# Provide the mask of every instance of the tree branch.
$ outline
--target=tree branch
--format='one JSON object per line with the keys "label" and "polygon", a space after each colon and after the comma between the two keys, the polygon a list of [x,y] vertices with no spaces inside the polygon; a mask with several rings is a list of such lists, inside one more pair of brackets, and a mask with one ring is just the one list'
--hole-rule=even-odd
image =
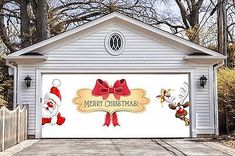
{"label": "tree branch", "polygon": [[[16,51],[16,48],[14,47],[10,41],[10,40],[7,34],[5,25],[4,24],[4,16],[0,16],[0,37],[9,50],[12,52]],[[2,9],[4,4],[4,0],[0,0],[0,11],[1,15],[3,12],[2,12],[3,10]]]}
{"label": "tree branch", "polygon": [[175,0],[175,1],[177,4],[180,10],[181,15],[182,19],[183,22],[186,28],[187,29],[191,28],[190,27],[187,21],[187,12],[185,7],[184,6],[183,2],[180,0]]}
{"label": "tree branch", "polygon": [[19,19],[20,19],[20,17],[16,15],[3,13],[0,13],[0,16],[4,17],[3,16],[16,18]]}

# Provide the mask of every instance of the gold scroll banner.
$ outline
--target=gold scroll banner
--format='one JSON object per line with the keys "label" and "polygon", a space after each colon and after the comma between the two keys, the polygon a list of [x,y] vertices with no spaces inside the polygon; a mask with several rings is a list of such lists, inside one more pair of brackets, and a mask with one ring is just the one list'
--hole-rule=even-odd
{"label": "gold scroll banner", "polygon": [[150,100],[149,98],[145,97],[145,91],[142,89],[132,89],[131,91],[131,95],[124,97],[126,96],[121,96],[120,100],[116,100],[113,94],[109,94],[109,96],[107,100],[103,100],[101,96],[97,96],[97,97],[92,95],[92,90],[88,89],[80,89],[79,91],[78,89],[76,96],[73,100],[73,102],[77,107],[77,111],[82,112],[88,112],[103,111],[108,112],[111,114],[115,112],[121,111],[134,112],[141,112],[145,111],[145,105],[149,104]]}

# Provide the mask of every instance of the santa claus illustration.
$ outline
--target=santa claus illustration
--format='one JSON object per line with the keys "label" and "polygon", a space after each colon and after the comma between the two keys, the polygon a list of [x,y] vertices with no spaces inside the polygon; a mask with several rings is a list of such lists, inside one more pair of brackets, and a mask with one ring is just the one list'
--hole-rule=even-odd
{"label": "santa claus illustration", "polygon": [[51,87],[50,92],[45,95],[42,106],[42,125],[47,124],[56,125],[54,124],[61,125],[65,122],[65,117],[62,117],[60,111],[59,113],[59,108],[61,104],[61,97],[60,90],[57,88],[59,87],[61,83],[60,80],[56,79],[54,79],[52,83],[53,86]]}

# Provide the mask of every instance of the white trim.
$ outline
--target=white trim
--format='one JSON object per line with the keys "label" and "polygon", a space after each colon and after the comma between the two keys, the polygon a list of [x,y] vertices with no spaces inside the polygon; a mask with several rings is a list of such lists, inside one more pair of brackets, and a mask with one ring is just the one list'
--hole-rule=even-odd
{"label": "white trim", "polygon": [[218,67],[219,69],[222,65],[223,66],[224,63],[220,63],[222,64],[219,64],[215,66],[214,67],[213,76],[214,74],[214,80],[213,84],[214,83],[213,85],[214,89],[213,87],[214,91],[214,97],[213,95],[214,99],[214,109],[215,115],[214,113],[215,117],[214,115],[215,130],[215,134],[218,135],[219,135],[219,124],[218,109],[218,92],[217,75]]}
{"label": "white trim", "polygon": [[42,93],[41,86],[42,88],[41,83],[42,85],[42,77],[41,73],[37,68],[36,71],[36,89],[35,87],[36,91],[36,97],[35,102],[36,100],[36,107],[35,105],[36,110],[35,127],[35,138],[41,138],[41,124],[42,126],[41,119],[42,121],[41,116],[41,107]]}
{"label": "white trim", "polygon": [[18,73],[17,78],[18,76],[17,81],[17,102],[16,106],[23,104],[22,103],[21,96],[22,98],[21,94],[22,92],[21,89],[22,91],[21,78],[22,66],[20,65],[18,65]]}
{"label": "white trim", "polygon": [[57,74],[84,74],[82,73],[89,74],[97,74],[101,73],[108,74],[121,74],[119,73],[127,74],[144,73],[174,73],[172,74],[177,73],[188,73],[192,72],[193,69],[196,69],[194,68],[186,68],[188,69],[182,68],[170,68],[166,69],[158,68],[151,68],[137,69],[135,66],[135,69],[86,69],[88,68],[81,70],[80,69],[74,70],[69,70],[62,68],[64,67],[60,68],[57,67],[55,71],[54,67],[53,69],[47,68],[39,68],[35,69],[38,70],[42,73]]}
{"label": "white trim", "polygon": [[[66,70],[62,70],[58,69],[57,71],[53,70],[43,69],[36,69],[36,119],[35,138],[41,138],[42,134],[41,133],[41,105],[40,98],[42,98],[42,75],[45,74],[58,74],[62,73],[79,74],[94,74],[98,73],[111,74],[122,74],[126,73],[131,74],[154,74],[152,73],[159,74],[188,74],[191,87],[190,92],[190,100],[191,104],[190,111],[190,119],[191,123],[189,128],[190,134],[189,138],[190,137],[196,137],[196,121],[195,108],[191,106],[195,106],[194,91],[195,90],[194,85],[195,87],[194,78],[194,70],[188,70],[180,69],[182,70],[177,69],[173,70],[157,70],[159,69],[153,70],[137,70],[133,72],[133,70],[123,71],[109,71],[101,70],[94,72],[89,70],[83,71],[74,71],[69,72]],[[194,115],[191,114],[194,113]]]}
{"label": "white trim", "polygon": [[225,58],[226,59],[227,57],[225,56],[185,56],[182,58],[190,63],[199,64],[217,64],[223,62]]}
{"label": "white trim", "polygon": [[184,59],[225,59],[228,57],[226,56],[211,56],[197,55],[191,55],[187,56],[184,56]]}
{"label": "white trim", "polygon": [[169,42],[172,41],[178,44],[180,44],[195,52],[200,51],[200,52],[214,56],[220,56],[222,57],[223,55],[211,50],[196,44],[174,35],[171,34],[167,32],[151,26],[144,23],[135,19],[129,17],[116,12],[109,14],[100,18],[83,25],[78,27],[78,28],[73,29],[51,38],[38,43],[31,46],[18,51],[9,55],[10,56],[18,56],[25,53],[29,52],[47,45],[57,41],[65,38],[69,36],[89,28],[90,27],[94,26],[106,21],[111,20],[119,20],[136,25],[143,29],[148,30],[152,34],[159,35],[169,41]]}
{"label": "white trim", "polygon": [[163,73],[178,74],[191,73],[194,68],[186,69],[182,68],[172,69],[160,69],[156,68],[152,69],[141,69],[131,70],[133,69],[119,70],[86,70],[87,69],[75,71],[73,70],[66,70],[58,68],[56,70],[52,69],[47,69],[37,68],[36,70],[40,71],[40,73],[53,74],[58,74],[62,73],[62,74],[66,73],[75,74],[95,74],[99,73],[110,74],[130,74],[141,73],[145,74],[152,73]]}
{"label": "white trim", "polygon": [[197,138],[197,133],[196,124],[197,120],[196,122],[196,107],[195,103],[196,105],[195,98],[195,80],[194,82],[195,75],[195,71],[193,70],[191,70],[190,77],[190,100],[191,104],[190,109],[190,117],[191,121],[190,119],[191,125],[190,123],[191,127],[191,137],[195,138],[196,136]]}
{"label": "white trim", "polygon": [[8,56],[4,57],[4,58],[9,61],[13,61],[17,63],[18,64],[24,63],[28,63],[33,64],[31,63],[36,64],[44,61],[48,58],[45,56]]}
{"label": "white trim", "polygon": [[[213,85],[214,87],[213,82],[214,82],[213,79],[213,66],[210,66],[208,70],[209,70],[208,75],[209,75],[208,79],[209,85],[209,89],[210,93],[209,91],[210,99],[210,127],[214,127],[213,128],[215,127],[214,120],[215,114],[214,103],[213,94],[214,96],[214,92]],[[215,131],[214,132],[215,134]]]}
{"label": "white trim", "polygon": [[2,135],[2,148],[1,150],[4,151],[5,145],[4,140],[5,142],[5,116],[6,108],[4,105],[2,109],[3,110],[2,117],[3,121],[2,119],[2,134],[1,133],[0,135]]}
{"label": "white trim", "polygon": [[40,59],[44,60],[48,58],[45,56],[30,55],[26,56],[12,56],[8,55],[10,56],[3,57],[8,60],[15,59],[25,59],[26,60],[33,59],[37,60],[36,59],[40,60]]}

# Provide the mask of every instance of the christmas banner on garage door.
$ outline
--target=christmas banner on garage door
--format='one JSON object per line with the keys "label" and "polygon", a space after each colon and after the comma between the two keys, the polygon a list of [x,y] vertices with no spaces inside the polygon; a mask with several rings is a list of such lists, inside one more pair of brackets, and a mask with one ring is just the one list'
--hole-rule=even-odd
{"label": "christmas banner on garage door", "polygon": [[42,74],[42,96],[43,100],[41,106],[41,128],[42,138],[111,138],[164,137],[190,137],[190,127],[189,76],[188,74]]}
{"label": "christmas banner on garage door", "polygon": [[93,90],[89,89],[81,89],[77,91],[77,97],[74,98],[73,101],[77,106],[77,110],[81,112],[91,112],[102,111],[107,112],[106,115],[104,124],[105,126],[109,126],[111,121],[113,124],[113,126],[119,126],[117,112],[123,112],[121,111],[132,112],[143,112],[145,109],[145,105],[146,105],[150,102],[149,98],[145,97],[145,93],[146,94],[144,89],[129,89],[126,80],[124,79],[119,80],[115,81],[114,85],[110,86],[106,81],[99,79],[97,79],[94,87]]}

